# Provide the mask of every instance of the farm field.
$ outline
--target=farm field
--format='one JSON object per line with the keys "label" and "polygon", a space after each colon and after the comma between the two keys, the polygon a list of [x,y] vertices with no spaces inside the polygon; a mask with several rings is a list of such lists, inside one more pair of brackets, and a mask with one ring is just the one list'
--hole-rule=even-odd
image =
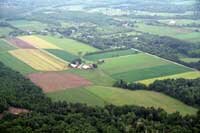
{"label": "farm field", "polygon": [[56,45],[58,47],[70,53],[77,55],[79,55],[80,51],[83,54],[91,52],[94,52],[99,51],[99,50],[93,47],[83,43],[70,39],[62,38],[55,37],[49,36],[37,36],[40,37],[42,39],[43,39],[51,43]]}
{"label": "farm field", "polygon": [[[63,100],[75,101],[75,102],[79,101],[82,102],[87,103],[90,105],[104,105],[101,103],[118,105],[120,106],[125,105],[135,105],[147,107],[152,107],[158,108],[160,107],[164,109],[168,112],[170,113],[178,111],[180,111],[182,115],[189,114],[193,114],[198,110],[185,104],[175,99],[161,93],[159,93],[151,91],[133,91],[117,88],[111,87],[93,86],[89,86],[91,87],[81,88],[86,90],[80,90],[79,88],[78,90],[74,89],[69,91],[68,90],[55,93],[55,95],[51,93],[47,95],[56,101]],[[89,100],[87,99],[90,99],[91,95],[96,97],[101,100],[96,101],[98,100],[93,101],[93,99]],[[80,96],[76,97],[75,96],[79,95],[82,91],[83,95],[84,96]],[[84,91],[89,91],[87,92]],[[89,97],[88,95],[89,92]]]}
{"label": "farm field", "polygon": [[182,61],[189,63],[196,62],[200,61],[200,58],[181,58]]}
{"label": "farm field", "polygon": [[108,74],[115,79],[119,79],[118,80],[122,79],[128,82],[132,82],[136,81],[141,80],[158,77],[163,76],[172,75],[180,73],[183,73],[188,71],[192,71],[192,69],[169,62],[160,58],[155,57],[144,53],[138,53],[140,54],[117,57],[106,59],[104,64],[100,65],[100,67],[104,72]]}
{"label": "farm field", "polygon": [[152,78],[165,76],[170,75],[191,71],[191,69],[183,67],[173,64],[166,64],[168,65],[163,65],[146,68],[133,70],[132,70],[125,72],[114,74],[113,73],[112,77],[119,80],[122,79],[129,82],[134,82],[140,80]]}
{"label": "farm field", "polygon": [[143,23],[139,23],[137,24],[138,28],[137,26],[136,30],[149,33],[154,34],[156,34],[162,36],[176,36],[178,34],[184,34],[191,33],[191,31],[186,29],[173,27],[161,26],[148,25]]}
{"label": "farm field", "polygon": [[52,54],[66,61],[70,62],[78,58],[79,58],[79,57],[68,52],[63,50],[53,49],[47,49],[45,50]]}
{"label": "farm field", "polygon": [[[174,22],[175,21],[176,26],[177,25],[181,25],[194,24],[200,24],[200,21],[196,20],[182,19],[173,19]],[[170,22],[171,21],[173,20],[171,20],[160,20],[158,21],[166,24],[169,24]]]}
{"label": "farm field", "polygon": [[73,73],[81,76],[90,81],[95,85],[110,86],[112,86],[114,84],[115,80],[111,77],[103,72],[103,71],[99,69],[93,70],[88,70],[84,71],[86,70],[74,69],[70,69],[66,71],[72,73]]}
{"label": "farm field", "polygon": [[183,34],[182,34],[175,36],[179,39],[192,42],[195,43],[199,43],[200,41],[200,32],[191,32],[193,33]]}
{"label": "farm field", "polygon": [[198,42],[200,41],[199,38],[200,34],[199,32],[195,32],[190,29],[184,28],[173,27],[161,26],[155,26],[149,25],[142,23],[138,23],[140,24],[137,24],[136,30],[147,33],[154,34],[162,36],[168,36],[187,41],[194,42]]}
{"label": "farm field", "polygon": [[23,36],[21,37],[17,37],[20,39],[28,43],[37,48],[42,49],[62,49],[58,47],[53,44],[49,43],[49,42],[35,36]]}
{"label": "farm field", "polygon": [[196,71],[191,71],[193,72],[189,72],[178,74],[167,76],[156,78],[149,79],[145,80],[138,81],[138,82],[148,85],[152,83],[156,80],[172,79],[180,78],[191,79],[199,78],[200,76],[200,72]]}
{"label": "farm field", "polygon": [[34,83],[43,89],[43,91],[47,93],[48,92],[53,92],[61,90],[75,88],[91,85],[92,83],[89,81],[77,75],[68,73],[50,72],[46,72],[48,73],[37,73],[29,74],[27,77]]}
{"label": "farm field", "polygon": [[109,51],[108,52],[104,51],[106,52],[96,53],[84,56],[84,58],[89,60],[96,61],[100,59],[110,58],[115,57],[121,56],[134,54],[139,53],[134,50],[130,49],[126,50],[123,50]]}
{"label": "farm field", "polygon": [[37,70],[42,71],[58,71],[65,70],[67,69],[67,65],[66,63],[59,60],[45,53],[38,50],[29,49],[23,50],[25,49],[19,49],[17,50],[9,51],[10,55],[11,54],[28,65]]}
{"label": "farm field", "polygon": [[19,48],[26,49],[35,49],[35,47],[34,47],[30,44],[17,38],[12,38],[14,39],[8,39],[8,42],[14,46]]}
{"label": "farm field", "polygon": [[101,98],[88,91],[87,89],[81,88],[76,88],[74,89],[70,89],[62,91],[59,91],[51,93],[47,93],[47,96],[51,98],[52,100],[57,101],[65,101],[75,103],[82,103],[87,104],[91,106],[104,106],[106,102]]}
{"label": "farm field", "polygon": [[4,41],[6,40],[0,39],[0,52],[6,52],[4,51],[14,50],[16,48],[11,45],[7,43],[9,42]]}
{"label": "farm field", "polygon": [[14,30],[8,27],[0,27],[0,36],[6,36],[10,33],[8,32],[12,32]]}
{"label": "farm field", "polygon": [[0,54],[0,61],[6,65],[7,66],[14,70],[19,72],[24,75],[35,72],[36,72],[38,71],[32,68],[28,65],[19,60],[7,52],[3,52],[1,53]]}
{"label": "farm field", "polygon": [[9,23],[13,26],[22,30],[27,31],[39,31],[44,29],[47,28],[47,24],[44,24],[37,21],[33,21],[23,20],[15,20],[13,21],[8,21],[8,23]]}
{"label": "farm field", "polygon": [[139,69],[152,67],[157,66],[169,64],[169,62],[167,62],[158,58],[148,55],[144,53],[138,53],[140,54],[130,55],[124,56],[111,58],[107,59],[105,59],[105,63],[99,66],[99,67],[107,73],[111,75],[113,74],[120,73],[132,70],[136,70]]}

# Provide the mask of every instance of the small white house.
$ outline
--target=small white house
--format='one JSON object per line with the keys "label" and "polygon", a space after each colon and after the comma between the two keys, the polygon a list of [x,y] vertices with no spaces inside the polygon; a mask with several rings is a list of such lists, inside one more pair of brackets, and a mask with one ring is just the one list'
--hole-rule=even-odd
{"label": "small white house", "polygon": [[176,21],[174,20],[170,20],[169,23],[169,25],[175,25],[176,23]]}
{"label": "small white house", "polygon": [[84,69],[91,69],[91,66],[89,65],[84,64],[82,67]]}
{"label": "small white house", "polygon": [[77,68],[79,66],[76,64],[71,64],[69,65],[73,68]]}

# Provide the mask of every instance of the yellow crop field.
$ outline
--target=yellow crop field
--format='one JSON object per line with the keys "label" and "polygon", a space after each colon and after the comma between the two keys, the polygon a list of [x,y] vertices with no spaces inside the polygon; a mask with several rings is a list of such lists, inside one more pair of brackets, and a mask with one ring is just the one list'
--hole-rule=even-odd
{"label": "yellow crop field", "polygon": [[66,70],[67,68],[67,63],[63,62],[62,61],[55,58],[49,55],[48,54],[38,50],[29,49],[23,50],[25,49],[19,49],[17,50],[13,50],[9,52],[11,54],[17,58],[30,66],[35,69],[41,71],[57,71]]}
{"label": "yellow crop field", "polygon": [[191,79],[200,78],[200,72],[196,71],[191,71],[193,72],[187,72],[179,74],[178,74],[167,76],[156,78],[149,79],[145,80],[137,81],[140,83],[144,83],[142,84],[148,85],[152,83],[156,80],[172,79],[183,78],[187,79]]}
{"label": "yellow crop field", "polygon": [[17,37],[20,39],[28,43],[37,48],[44,49],[62,49],[58,47],[57,46],[42,39],[35,36],[23,36],[21,37]]}

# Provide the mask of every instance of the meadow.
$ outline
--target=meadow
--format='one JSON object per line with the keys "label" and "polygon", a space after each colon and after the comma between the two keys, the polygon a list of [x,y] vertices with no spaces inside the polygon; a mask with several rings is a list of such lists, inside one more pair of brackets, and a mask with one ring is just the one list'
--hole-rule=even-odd
{"label": "meadow", "polygon": [[163,65],[146,68],[133,70],[132,70],[125,72],[114,74],[113,73],[112,77],[119,80],[122,79],[128,82],[134,82],[140,80],[152,78],[165,76],[170,75],[182,73],[186,72],[191,71],[191,69],[184,67],[179,66],[174,64],[166,64],[168,65]]}
{"label": "meadow", "polygon": [[48,95],[52,100],[57,101],[65,101],[75,103],[82,103],[92,106],[104,106],[106,102],[101,98],[95,95],[87,90],[83,88],[79,88],[75,89],[70,89],[63,91],[59,91],[51,93],[47,93],[47,97]]}
{"label": "meadow", "polygon": [[11,45],[7,43],[9,42],[4,41],[6,40],[0,39],[0,52],[2,52],[12,50],[16,48]]}
{"label": "meadow", "polygon": [[200,58],[181,58],[182,61],[189,63],[196,62],[200,61]]}
{"label": "meadow", "polygon": [[[173,19],[176,23],[176,25],[181,25],[179,26],[190,24],[200,24],[200,21],[198,20],[182,19]],[[170,20],[164,19],[166,20],[160,20],[158,21],[166,24],[169,24],[171,20]]]}
{"label": "meadow", "polygon": [[47,41],[66,51],[72,54],[77,55],[93,52],[99,51],[99,50],[93,47],[83,43],[79,42],[78,41],[66,38],[62,38],[50,36],[38,36],[38,37]]}
{"label": "meadow", "polygon": [[11,21],[8,21],[8,23],[9,23],[13,26],[22,30],[27,31],[36,31],[45,30],[43,29],[47,28],[47,24],[41,23],[37,21],[33,21],[23,20],[15,20]]}
{"label": "meadow", "polygon": [[8,27],[0,27],[0,36],[7,36],[9,33],[13,31],[14,30]]}
{"label": "meadow", "polygon": [[148,85],[152,83],[157,80],[172,79],[183,78],[188,79],[192,79],[199,78],[200,76],[200,72],[196,71],[191,71],[193,72],[187,72],[173,75],[167,76],[156,78],[148,79],[139,81],[137,81],[146,85]]}
{"label": "meadow", "polygon": [[177,34],[184,34],[191,33],[191,31],[186,29],[174,27],[164,26],[146,25],[148,24],[142,23],[138,23],[137,26],[139,27],[136,27],[136,30],[144,32],[158,35],[163,36],[173,36],[171,37],[175,36],[175,38]]}
{"label": "meadow", "polygon": [[96,61],[100,59],[111,58],[115,57],[129,55],[138,53],[134,50],[130,49],[126,50],[120,50],[110,51],[106,51],[104,52],[91,54],[84,56],[84,58],[89,60]]}
{"label": "meadow", "polygon": [[7,66],[14,70],[19,72],[24,75],[35,72],[36,72],[38,71],[34,69],[30,67],[30,66],[19,60],[7,52],[1,52],[0,55],[0,61],[6,65]]}
{"label": "meadow", "polygon": [[72,73],[79,75],[84,78],[90,81],[95,85],[106,86],[111,86],[117,81],[115,80],[110,76],[105,73],[100,69],[90,70],[86,70],[74,69],[70,69],[66,71]]}
{"label": "meadow", "polygon": [[199,36],[200,38],[200,32],[196,32],[191,29],[187,28],[172,27],[168,26],[161,26],[149,25],[142,23],[138,23],[136,28],[135,29],[139,31],[147,33],[154,34],[162,36],[168,36],[179,39],[187,41],[193,42],[195,43],[200,42]]}
{"label": "meadow", "polygon": [[198,110],[185,104],[175,99],[161,93],[150,91],[141,91],[143,90],[138,91],[134,91],[126,90],[118,88],[111,87],[95,86],[91,86],[89,87],[78,89],[74,89],[62,91],[54,93],[51,93],[47,94],[49,97],[56,101],[60,101],[59,100],[63,101],[65,100],[69,102],[79,102],[86,103],[90,105],[99,105],[101,106],[107,104],[112,104],[121,106],[124,105],[135,105],[147,107],[152,107],[158,108],[160,107],[164,109],[168,112],[170,113],[174,112],[179,111],[184,115],[189,114],[193,114]]}
{"label": "meadow", "polygon": [[130,55],[117,57],[106,59],[105,58],[105,63],[99,66],[102,70],[111,75],[118,73],[126,72],[131,70],[135,70],[144,68],[148,68],[150,67],[162,65],[169,64],[169,63],[165,61],[155,57],[148,55],[144,53],[140,53],[138,54]]}

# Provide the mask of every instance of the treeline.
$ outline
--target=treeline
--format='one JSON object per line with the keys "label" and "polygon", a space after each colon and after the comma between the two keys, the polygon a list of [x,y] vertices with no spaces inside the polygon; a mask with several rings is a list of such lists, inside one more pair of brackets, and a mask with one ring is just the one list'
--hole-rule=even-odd
{"label": "treeline", "polygon": [[200,107],[200,78],[196,78],[198,79],[171,79],[161,80],[157,80],[153,83],[148,86],[145,85],[140,83],[128,83],[122,80],[117,81],[114,85],[115,87],[119,87],[132,90],[150,90],[164,93],[177,99],[189,105]]}
{"label": "treeline", "polygon": [[162,109],[148,108],[133,106],[121,106],[119,107],[111,105],[108,105],[104,107],[90,107],[83,104],[72,104],[64,102],[53,102],[44,95],[41,89],[32,84],[29,80],[25,78],[20,74],[6,67],[0,63],[0,84],[1,112],[11,106],[25,108],[31,110],[29,113],[21,115],[13,115],[9,113],[3,113],[4,118],[0,118],[0,132],[5,133],[24,133],[45,132],[58,133],[62,132],[79,133],[86,133],[84,132],[93,133],[126,133],[137,133],[152,132],[175,133],[179,132],[184,133],[196,133],[200,132],[200,110],[197,115],[193,115],[182,116],[177,112],[172,114],[168,114]]}
{"label": "treeline", "polygon": [[41,89],[37,87],[29,80],[23,77],[20,73],[13,71],[7,67],[0,63],[0,113],[7,109],[9,106],[13,106],[18,107],[29,109],[38,109],[49,103],[50,101],[43,93]]}
{"label": "treeline", "polygon": [[0,119],[0,132],[5,133],[10,133],[17,132],[15,133],[30,132],[44,132],[59,133],[63,132],[76,133],[135,133],[145,133],[147,132],[152,133],[156,132],[161,133],[199,133],[200,129],[199,127],[200,123],[200,112],[195,116],[181,116],[179,113],[167,114],[164,110],[160,109],[148,108],[132,106],[125,106],[119,107],[111,105],[105,106],[104,108],[96,107],[89,107],[85,105],[81,104],[69,104],[65,102],[59,102],[57,103],[51,103],[48,107],[44,109],[40,112],[34,112],[24,115],[18,117],[7,114],[2,121]]}
{"label": "treeline", "polygon": [[[128,50],[130,48],[117,48],[115,49],[110,49],[99,51],[87,53],[86,52],[85,56],[91,55],[100,54],[108,52],[115,52],[124,50]],[[138,53],[138,51],[133,51],[136,53]]]}

